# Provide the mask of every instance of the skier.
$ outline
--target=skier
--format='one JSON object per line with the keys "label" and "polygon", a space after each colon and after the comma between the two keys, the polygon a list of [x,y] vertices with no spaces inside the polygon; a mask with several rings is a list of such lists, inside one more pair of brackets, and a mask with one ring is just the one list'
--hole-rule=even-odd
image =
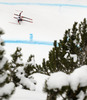
{"label": "skier", "polygon": [[13,14],[16,16],[13,18],[17,19],[18,24],[21,24],[22,21],[24,21],[28,22],[33,23],[32,19],[24,16],[21,16],[21,15],[23,11],[22,11],[18,14]]}
{"label": "skier", "polygon": [[21,14],[23,11],[21,11],[18,16],[18,20],[17,18],[19,24],[22,24],[19,22],[23,21]]}

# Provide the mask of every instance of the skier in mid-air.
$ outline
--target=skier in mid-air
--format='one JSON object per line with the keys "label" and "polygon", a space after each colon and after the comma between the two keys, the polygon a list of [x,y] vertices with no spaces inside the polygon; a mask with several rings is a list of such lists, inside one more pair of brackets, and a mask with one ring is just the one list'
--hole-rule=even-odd
{"label": "skier in mid-air", "polygon": [[20,24],[21,24],[22,21],[26,21],[27,22],[33,23],[32,19],[24,16],[21,16],[21,15],[23,11],[22,11],[18,14],[13,14],[16,16],[13,18],[17,19],[19,25]]}
{"label": "skier in mid-air", "polygon": [[23,11],[21,11],[18,16],[18,20],[17,18],[19,24],[22,24],[19,22],[23,21],[21,14]]}

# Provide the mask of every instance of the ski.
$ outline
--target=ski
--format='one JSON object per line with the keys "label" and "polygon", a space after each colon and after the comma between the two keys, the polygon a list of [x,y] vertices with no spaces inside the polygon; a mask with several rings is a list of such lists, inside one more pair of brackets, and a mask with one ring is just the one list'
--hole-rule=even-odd
{"label": "ski", "polygon": [[31,20],[33,19],[23,16],[21,17]]}
{"label": "ski", "polygon": [[[28,20],[22,19],[22,21],[24,21],[32,23],[34,22]],[[17,19],[19,18],[15,17],[13,18]]]}
{"label": "ski", "polygon": [[[23,16],[20,17],[25,18],[31,20],[33,19]],[[19,16],[18,14],[14,14],[14,15]]]}
{"label": "ski", "polygon": [[19,18],[15,17],[13,18],[17,19]]}
{"label": "ski", "polygon": [[10,22],[8,23],[19,25],[18,23]]}
{"label": "ski", "polygon": [[34,22],[30,21],[24,19],[22,20],[28,22],[32,23]]}

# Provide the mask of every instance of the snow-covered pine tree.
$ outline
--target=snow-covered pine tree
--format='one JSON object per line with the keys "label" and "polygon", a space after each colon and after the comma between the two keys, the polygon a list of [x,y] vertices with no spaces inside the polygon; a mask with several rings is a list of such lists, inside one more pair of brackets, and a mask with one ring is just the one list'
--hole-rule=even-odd
{"label": "snow-covered pine tree", "polygon": [[79,65],[83,65],[87,64],[87,21],[84,17],[84,19],[79,25],[78,34],[79,32],[79,37],[80,45],[79,43],[80,51],[78,55],[78,59]]}
{"label": "snow-covered pine tree", "polygon": [[[57,41],[54,41],[54,46],[50,52],[49,53],[49,59],[46,63],[47,68],[48,68],[50,73],[57,72],[58,71],[62,71],[67,73],[71,73],[69,72],[73,70],[70,70],[69,66],[70,67],[71,60],[73,62],[71,57],[70,59],[70,55],[67,53],[69,53],[69,52],[66,42],[68,41],[64,40],[60,40],[60,41],[58,44]],[[65,55],[67,54],[69,55],[68,56],[68,57],[67,59]]]}
{"label": "snow-covered pine tree", "polygon": [[18,86],[20,81],[21,76],[23,73],[23,64],[24,66],[22,59],[22,55],[21,50],[23,50],[19,47],[17,47],[15,52],[11,55],[12,59],[12,61],[10,63],[11,71],[12,75],[10,76],[12,76],[12,80],[15,84],[15,86]]}
{"label": "snow-covered pine tree", "polygon": [[[57,71],[60,70],[59,67],[60,63],[58,59],[58,55],[59,57],[58,53],[60,53],[58,47],[59,49],[56,39],[54,42],[54,46],[50,52],[49,53],[49,59],[50,60],[46,61],[46,66],[48,70],[49,73],[52,73]],[[61,68],[62,68],[62,67],[61,66]]]}
{"label": "snow-covered pine tree", "polygon": [[47,92],[47,99],[45,100],[57,100],[57,97],[61,97],[62,99],[63,100],[87,100],[87,65],[83,65],[85,66],[81,66],[81,67],[74,70],[71,74],[67,74],[61,71],[56,72],[50,75],[49,77],[45,82],[45,84],[44,91]]}
{"label": "snow-covered pine tree", "polygon": [[80,48],[78,47],[77,34],[77,28],[76,27],[77,23],[76,22],[73,24],[73,28],[70,30],[71,29],[66,30],[64,35],[63,40],[60,41],[60,43],[61,55],[63,52],[63,56],[61,58],[61,62],[63,69],[64,70],[60,70],[66,73],[70,73],[75,69],[78,67],[79,67],[77,63],[77,56],[79,52]]}
{"label": "snow-covered pine tree", "polygon": [[66,32],[67,34],[66,33],[63,39],[63,42],[66,37],[67,41],[67,42],[63,44],[65,45],[66,43],[67,49],[68,47],[67,54],[65,56],[69,62],[67,66],[69,65],[69,68],[71,66],[70,70],[72,70],[72,72],[75,68],[76,67],[77,68],[83,65],[87,64],[87,21],[84,17],[84,19],[79,25],[76,21],[73,25],[73,27],[70,31],[70,29]]}
{"label": "snow-covered pine tree", "polygon": [[[70,82],[68,86],[61,88],[60,91],[58,89],[54,88],[54,91],[53,93],[53,89],[48,91],[46,89],[49,89],[46,83],[45,85],[45,90],[46,90],[48,94],[48,96],[47,100],[54,100],[52,99],[54,97],[55,99],[53,99],[56,100],[56,92],[57,93],[61,95],[63,91],[64,92],[66,92],[63,94],[66,94],[66,97],[62,95],[63,99],[64,100],[78,100],[78,98],[83,98],[80,100],[87,100],[87,86],[86,82],[87,83],[85,78],[87,77],[85,76],[87,72],[86,73],[87,65],[86,67],[87,63],[87,20],[85,19],[79,24],[77,24],[77,22],[74,23],[72,29],[70,29],[66,30],[62,41],[61,39],[57,48],[58,50],[57,54],[58,52],[58,57],[59,58],[55,59],[56,57],[56,53],[55,53],[56,51],[55,44],[52,50],[50,51],[49,56],[49,61],[48,59],[47,64],[51,72],[60,71],[62,71],[69,74],[71,73],[71,75],[69,82]],[[55,63],[56,61],[57,60],[59,61],[58,66],[59,69],[55,70],[56,68],[54,67],[57,67]],[[83,67],[81,68],[83,69],[77,68],[81,66]],[[58,77],[56,78],[56,77],[52,79],[58,79]],[[80,73],[84,73],[83,75]],[[62,81],[58,81],[56,82],[60,82]],[[62,77],[60,79],[60,75],[59,78],[60,80]],[[75,86],[76,88],[74,91]],[[82,66],[82,65],[84,65],[86,66]],[[73,71],[74,74],[72,74]],[[57,85],[53,86],[55,87]],[[64,82],[60,83],[61,84]],[[53,65],[53,69],[52,67]],[[77,84],[76,82],[77,80]],[[49,82],[45,82],[47,83]],[[52,84],[51,85],[52,87]]]}
{"label": "snow-covered pine tree", "polygon": [[36,67],[34,55],[30,55],[26,63],[25,64],[23,69],[24,73],[21,77],[20,80],[20,84],[21,84],[23,89],[32,90],[34,91],[35,90],[35,86],[36,82],[32,76],[29,76],[32,74],[36,72]]}
{"label": "snow-covered pine tree", "polygon": [[9,98],[15,89],[15,86],[13,82],[11,82],[10,77],[8,74],[10,73],[8,73],[9,71],[9,67],[7,58],[4,57],[5,51],[3,47],[4,46],[4,42],[1,37],[4,33],[0,28],[0,100],[4,100],[5,98],[5,100]]}
{"label": "snow-covered pine tree", "polygon": [[32,74],[36,72],[36,68],[35,59],[34,55],[30,55],[26,63],[24,68],[25,76],[27,77]]}
{"label": "snow-covered pine tree", "polygon": [[49,68],[49,72],[53,73],[54,72],[58,71],[62,71],[66,73],[71,73],[75,69],[83,65],[87,64],[87,20],[85,19],[79,24],[76,22],[74,22],[72,29],[70,29],[66,30],[64,36],[62,40],[61,39],[57,45],[57,41],[54,41],[54,48],[53,46],[52,50],[50,50],[49,54],[49,58],[47,62],[46,60],[46,66],[48,70]]}
{"label": "snow-covered pine tree", "polygon": [[43,59],[42,63],[42,67],[41,70],[42,68],[42,73],[48,75],[49,75],[49,67],[48,69],[46,63],[45,59]]}

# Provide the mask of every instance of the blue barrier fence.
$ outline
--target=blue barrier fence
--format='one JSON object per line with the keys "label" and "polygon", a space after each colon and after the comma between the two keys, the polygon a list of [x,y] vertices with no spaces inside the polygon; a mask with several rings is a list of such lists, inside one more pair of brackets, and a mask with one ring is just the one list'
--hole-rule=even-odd
{"label": "blue barrier fence", "polygon": [[31,44],[44,45],[53,46],[53,42],[49,42],[41,41],[36,41],[24,40],[4,40],[5,43],[14,43],[18,44],[16,43],[23,44]]}
{"label": "blue barrier fence", "polygon": [[70,7],[76,7],[87,8],[87,5],[81,5],[69,4],[60,4],[54,3],[56,4],[52,3],[35,3],[23,2],[0,2],[0,4],[7,5],[33,5],[46,6],[56,6],[63,7],[61,6]]}
{"label": "blue barrier fence", "polygon": [[16,43],[23,44],[32,44],[45,45],[53,46],[53,42],[41,41],[37,41],[33,40],[33,34],[31,32],[29,35],[29,40],[4,40],[6,44],[7,43],[14,43],[18,44]]}

